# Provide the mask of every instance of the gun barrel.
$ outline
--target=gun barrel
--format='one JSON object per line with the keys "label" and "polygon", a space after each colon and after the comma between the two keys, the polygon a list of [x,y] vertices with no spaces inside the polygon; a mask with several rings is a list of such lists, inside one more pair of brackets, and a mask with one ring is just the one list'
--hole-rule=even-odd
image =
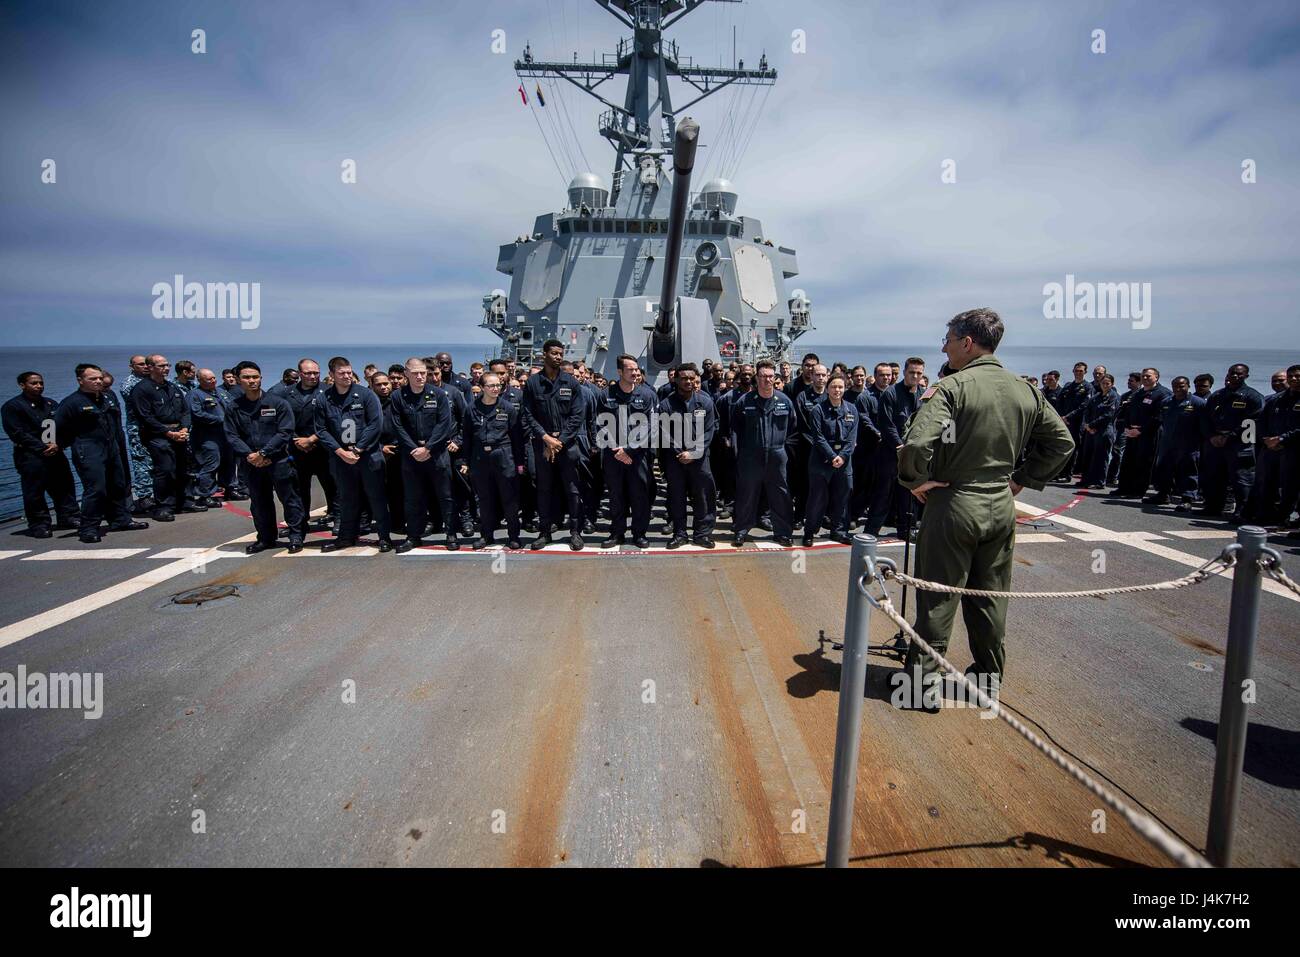
{"label": "gun barrel", "polygon": [[674,172],[663,281],[659,311],[655,324],[655,340],[661,340],[673,336],[673,315],[676,298],[676,290],[691,178],[698,144],[699,124],[689,117],[681,119],[676,129],[673,152],[673,164]]}

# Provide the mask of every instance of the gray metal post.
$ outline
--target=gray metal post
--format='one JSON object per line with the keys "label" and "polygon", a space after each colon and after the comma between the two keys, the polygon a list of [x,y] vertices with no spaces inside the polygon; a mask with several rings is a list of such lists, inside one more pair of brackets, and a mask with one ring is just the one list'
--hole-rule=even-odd
{"label": "gray metal post", "polygon": [[1207,841],[1207,857],[1214,866],[1228,866],[1231,858],[1233,835],[1248,725],[1247,705],[1243,698],[1243,683],[1252,676],[1252,663],[1257,634],[1259,601],[1262,573],[1257,563],[1268,537],[1263,527],[1239,526],[1237,538],[1240,548],[1234,570],[1221,706],[1216,745],[1216,757]]}
{"label": "gray metal post", "polygon": [[851,554],[836,732],[827,852],[827,867],[846,867],[849,861],[868,650],[870,604],[858,589],[858,580],[864,572],[866,558],[876,559],[877,538],[860,533],[854,536]]}

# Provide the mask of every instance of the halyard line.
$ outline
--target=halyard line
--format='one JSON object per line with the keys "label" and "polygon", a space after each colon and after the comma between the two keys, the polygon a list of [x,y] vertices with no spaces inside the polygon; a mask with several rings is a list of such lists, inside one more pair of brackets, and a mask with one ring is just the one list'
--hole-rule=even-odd
{"label": "halyard line", "polygon": [[[1118,532],[1057,513],[1052,515],[1052,522],[1097,536],[1091,541],[1111,541],[1138,549],[1188,567],[1197,568],[1206,563],[1204,558],[1161,545],[1131,533]],[[1264,578],[1262,582],[1264,590],[1292,601],[1300,602],[1300,598],[1270,579]],[[1015,508],[1033,518],[1045,514],[1047,510],[1016,501]],[[1222,577],[1232,579],[1232,573],[1229,569]]]}

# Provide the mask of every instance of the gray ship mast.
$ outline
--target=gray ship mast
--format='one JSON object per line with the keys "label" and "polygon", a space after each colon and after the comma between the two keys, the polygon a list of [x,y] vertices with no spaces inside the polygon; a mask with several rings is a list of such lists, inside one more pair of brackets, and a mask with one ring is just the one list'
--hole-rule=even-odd
{"label": "gray ship mast", "polygon": [[[563,208],[536,216],[531,229],[498,249],[497,271],[511,277],[510,291],[495,289],[483,298],[483,326],[502,339],[504,356],[525,362],[535,362],[545,339],[562,340],[569,354],[610,378],[616,376],[616,355],[626,352],[643,359],[648,379],[662,378],[673,363],[786,358],[794,340],[812,328],[810,302],[801,289],[786,293],[786,281],[799,273],[795,251],[766,238],[760,219],[737,212],[739,192],[720,172],[692,194],[691,177],[701,128],[685,112],[722,89],[741,86],[773,86],[778,75],[762,55],[755,70],[738,60],[730,67],[697,65],[663,34],[706,2],[741,2],[737,0],[594,0],[632,33],[598,61],[539,61],[527,45],[515,65],[524,104],[537,116],[547,108],[541,80],[554,92],[573,86],[602,105],[597,129],[616,152],[610,184],[590,170],[575,170]],[[676,104],[669,86],[673,78],[691,89],[684,103]],[[627,77],[621,104],[606,85],[616,77]],[[535,82],[536,99],[530,101],[524,86]],[[540,118],[538,128],[556,158]]]}
{"label": "gray ship mast", "polygon": [[[635,169],[634,157],[671,155],[677,116],[711,95],[733,85],[773,85],[778,73],[769,68],[764,54],[757,69],[744,69],[743,60],[733,68],[698,66],[680,55],[676,41],[665,40],[662,33],[707,2],[738,3],[742,0],[594,0],[597,4],[634,32],[631,38],[620,39],[615,54],[605,54],[600,63],[535,61],[528,46],[514,67],[520,79],[562,78],[601,103],[606,108],[599,118],[599,134],[610,142],[616,153],[611,200],[616,205],[624,173]],[[605,98],[598,89],[614,76],[629,77],[622,106]],[[699,93],[678,108],[673,106],[669,77],[677,77]]]}

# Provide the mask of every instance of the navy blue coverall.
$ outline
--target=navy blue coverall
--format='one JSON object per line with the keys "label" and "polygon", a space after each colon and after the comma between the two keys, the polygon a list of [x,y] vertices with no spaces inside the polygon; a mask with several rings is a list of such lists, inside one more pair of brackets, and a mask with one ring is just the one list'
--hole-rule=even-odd
{"label": "navy blue coverall", "polygon": [[[362,493],[366,496],[381,541],[389,541],[391,533],[384,482],[383,457],[380,441],[383,422],[382,410],[376,393],[353,382],[342,396],[334,386],[324,391],[315,403],[316,434],[331,457],[331,466],[338,496],[339,520],[338,541],[355,542],[359,534]],[[344,461],[336,454],[342,448],[358,454],[359,460],[352,465]]]}
{"label": "navy blue coverall", "polygon": [[[530,439],[536,472],[537,507],[540,533],[544,535],[551,533],[556,487],[562,488],[567,502],[571,534],[577,536],[583,531],[584,518],[579,481],[580,464],[587,453],[586,401],[580,385],[572,375],[561,371],[553,381],[543,371],[527,378],[524,388],[523,417],[524,428]],[[561,440],[562,446],[550,461],[545,454],[544,434]]]}
{"label": "navy blue coverall", "polygon": [[50,514],[46,502],[47,493],[53,502],[59,525],[71,527],[79,525],[80,517],[71,470],[61,447],[53,453],[45,455],[47,434],[51,443],[56,441],[50,426],[54,421],[58,403],[43,395],[33,401],[24,394],[19,394],[6,402],[0,410],[4,430],[13,444],[14,466],[20,477],[25,515],[30,530],[49,530]]}
{"label": "navy blue coverall", "polygon": [[[398,437],[398,453],[402,458],[407,538],[419,543],[429,517],[432,503],[436,502],[448,541],[455,542],[459,527],[459,517],[452,489],[452,463],[448,445],[453,442],[460,446],[460,422],[457,416],[458,405],[451,389],[426,384],[422,392],[413,392],[408,384],[392,394],[392,422]],[[428,449],[429,457],[421,463],[411,455],[418,448]]]}
{"label": "navy blue coverall", "polygon": [[[716,519],[716,488],[711,465],[710,449],[718,429],[715,403],[708,395],[697,391],[686,401],[676,391],[659,403],[659,414],[675,416],[678,423],[692,422],[691,443],[685,443],[685,425],[669,434],[682,440],[666,449],[664,467],[667,484],[669,512],[675,537],[687,538],[687,504],[689,500],[694,516],[694,538],[703,539],[711,535]],[[687,463],[680,462],[678,454],[686,451],[691,457]]]}
{"label": "navy blue coverall", "polygon": [[[250,507],[259,542],[270,547],[276,544],[278,532],[273,494],[279,498],[291,543],[302,543],[305,507],[298,494],[294,466],[288,452],[294,432],[294,416],[291,406],[283,396],[262,391],[258,398],[251,400],[242,395],[230,402],[226,410],[223,426],[232,453],[246,464],[245,474],[250,498]],[[246,458],[253,452],[260,452],[271,463],[254,467]]]}
{"label": "navy blue coverall", "polygon": [[771,514],[774,537],[789,538],[792,534],[792,505],[787,478],[787,445],[790,432],[798,427],[794,402],[782,392],[776,391],[766,400],[755,390],[737,400],[731,411],[731,431],[737,459],[737,497],[734,518],[734,531],[737,538],[746,535],[757,521],[759,494],[764,491]]}
{"label": "navy blue coverall", "polygon": [[60,402],[55,412],[56,442],[60,448],[70,448],[72,462],[82,483],[82,496],[80,506],[80,532],[85,533],[95,531],[107,512],[109,528],[124,527],[132,523],[130,512],[130,491],[125,436],[117,403],[100,394],[92,395],[79,390]]}
{"label": "navy blue coverall", "polygon": [[491,406],[476,398],[467,408],[462,421],[463,448],[461,455],[468,462],[470,476],[478,501],[481,537],[491,544],[498,524],[504,518],[509,541],[518,540],[520,535],[518,466],[524,463],[524,441],[520,410],[514,403],[499,397]]}

